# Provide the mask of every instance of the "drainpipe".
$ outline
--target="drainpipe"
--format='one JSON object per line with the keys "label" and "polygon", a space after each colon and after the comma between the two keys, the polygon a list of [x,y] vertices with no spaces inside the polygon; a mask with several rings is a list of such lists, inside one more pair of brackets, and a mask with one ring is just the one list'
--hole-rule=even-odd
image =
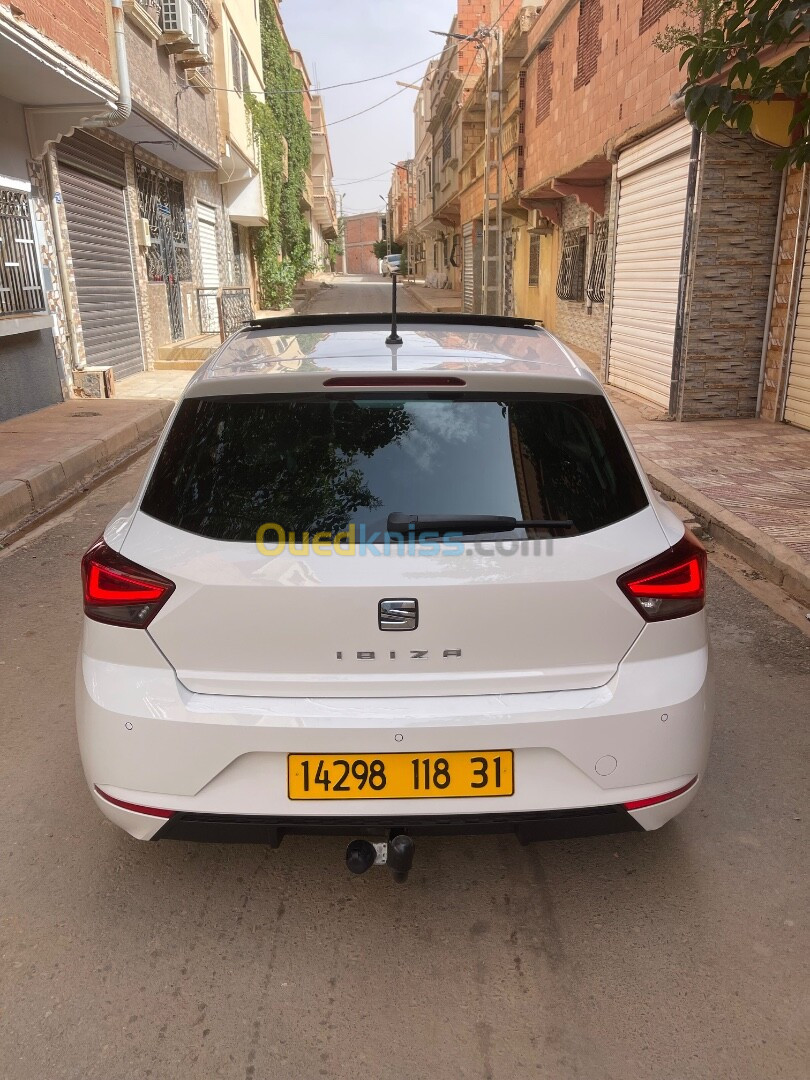
{"label": "drainpipe", "polygon": [[104,115],[95,118],[84,124],[85,128],[120,126],[130,115],[132,111],[128,58],[126,48],[123,0],[111,0],[117,70],[119,89],[118,101],[114,110]]}
{"label": "drainpipe", "polygon": [[768,350],[770,342],[770,327],[775,295],[784,207],[789,169],[785,168],[783,172],[776,222],[776,226],[771,268],[769,290],[764,325],[764,331],[760,365],[755,413],[756,419],[760,416],[764,385]]}

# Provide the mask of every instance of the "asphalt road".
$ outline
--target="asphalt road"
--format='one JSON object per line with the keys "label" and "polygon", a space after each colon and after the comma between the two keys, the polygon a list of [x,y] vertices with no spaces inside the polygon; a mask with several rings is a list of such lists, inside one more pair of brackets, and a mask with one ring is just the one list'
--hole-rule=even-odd
{"label": "asphalt road", "polygon": [[2,690],[0,777],[0,1075],[11,1080],[206,1080],[217,1076],[235,1080],[405,1080],[523,1080],[693,1080],[806,1080],[810,1060],[807,801],[810,640],[715,567],[710,580],[718,713],[710,772],[695,804],[662,831],[522,847],[504,838],[421,840],[409,884],[395,887],[383,871],[355,880],[344,869],[342,839],[288,838],[279,850],[133,841],[100,817],[85,788],[74,736],[73,677],[80,622],[79,556],[134,490],[144,465],[141,461],[103,485],[22,545],[0,555],[0,683]]}
{"label": "asphalt road", "polygon": [[[307,310],[308,314],[333,314],[349,311],[386,312],[391,310],[392,300],[392,283],[390,278],[363,276],[350,276],[337,279],[335,283],[325,285]],[[398,311],[423,311],[426,309],[414,299],[410,287],[398,281]]]}

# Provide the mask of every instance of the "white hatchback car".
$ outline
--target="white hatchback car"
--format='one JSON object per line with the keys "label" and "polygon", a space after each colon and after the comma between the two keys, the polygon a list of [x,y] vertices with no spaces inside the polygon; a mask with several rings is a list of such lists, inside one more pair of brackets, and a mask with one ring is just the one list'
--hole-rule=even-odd
{"label": "white hatchback car", "polygon": [[350,844],[350,868],[409,862],[416,833],[508,831],[523,841],[659,827],[691,803],[706,767],[712,723],[703,548],[654,494],[598,381],[557,339],[529,321],[467,316],[402,315],[402,345],[386,344],[386,316],[331,316],[258,321],[229,339],[193,377],[167,426],[139,492],[83,557],[84,628],[77,674],[78,733],[85,772],[99,810],[136,838],[256,841],[276,846],[287,832],[340,832],[373,839]]}

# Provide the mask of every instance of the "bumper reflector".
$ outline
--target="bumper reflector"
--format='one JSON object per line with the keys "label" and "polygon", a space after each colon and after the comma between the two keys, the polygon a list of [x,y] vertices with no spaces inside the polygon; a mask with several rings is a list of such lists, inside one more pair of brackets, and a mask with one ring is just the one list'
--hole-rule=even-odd
{"label": "bumper reflector", "polygon": [[103,791],[98,785],[94,785],[95,792],[103,799],[109,803],[128,811],[139,813],[144,815],[166,819],[170,818],[174,815],[174,811],[153,807],[149,807],[120,800]]}
{"label": "bumper reflector", "polygon": [[630,811],[658,804],[672,799],[684,793],[692,787],[697,781],[698,777],[696,776],[685,785],[674,791],[660,795],[638,800],[623,803],[625,810]]}

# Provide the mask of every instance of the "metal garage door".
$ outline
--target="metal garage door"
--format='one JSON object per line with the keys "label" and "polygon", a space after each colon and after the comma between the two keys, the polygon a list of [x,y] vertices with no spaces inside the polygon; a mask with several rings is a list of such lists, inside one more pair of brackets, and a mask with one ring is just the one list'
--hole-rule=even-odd
{"label": "metal garage door", "polygon": [[198,202],[197,207],[202,277],[203,288],[219,288],[220,284],[219,264],[216,225],[216,209]]}
{"label": "metal garage door", "polygon": [[[144,369],[128,226],[122,185],[124,181],[123,157],[111,148],[86,135],[80,140],[75,136],[58,152],[59,176],[68,231],[84,343],[88,366],[112,366],[117,379]],[[78,171],[86,165],[87,171]]]}
{"label": "metal garage door", "polygon": [[692,130],[689,124],[682,121],[621,153],[618,165],[619,195],[613,279],[608,382],[668,409],[669,405],[685,225]]}
{"label": "metal garage door", "polygon": [[808,238],[804,261],[803,273],[788,380],[784,418],[788,422],[810,430],[810,238]]}

